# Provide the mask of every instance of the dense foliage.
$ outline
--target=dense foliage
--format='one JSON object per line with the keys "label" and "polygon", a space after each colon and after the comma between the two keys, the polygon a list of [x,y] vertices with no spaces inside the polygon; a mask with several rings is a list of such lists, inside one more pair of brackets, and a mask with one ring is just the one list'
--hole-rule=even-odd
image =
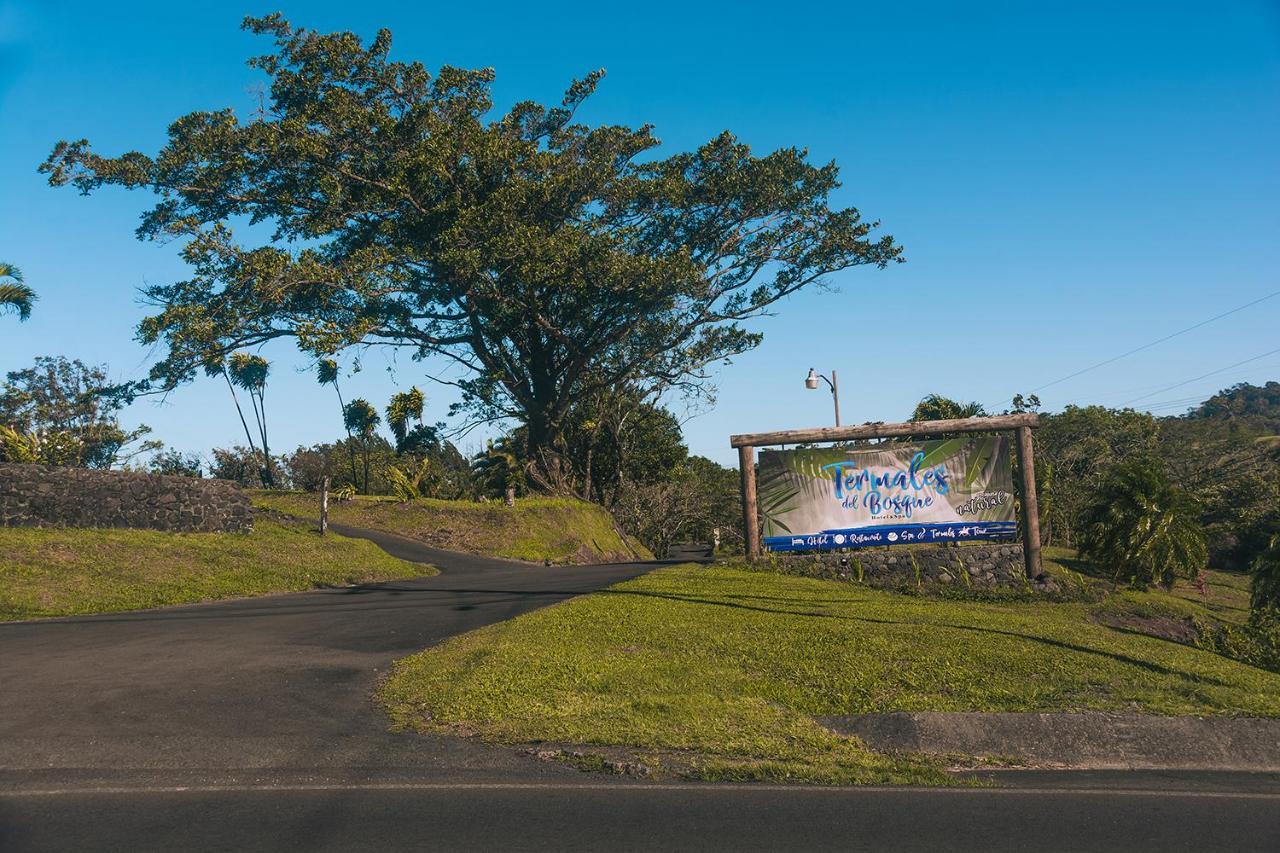
{"label": "dense foliage", "polygon": [[1117,411],[1098,406],[1067,406],[1061,413],[1042,415],[1042,427],[1035,432],[1036,467],[1050,467],[1053,477],[1052,500],[1046,505],[1048,540],[1056,544],[1078,545],[1081,537],[1081,525],[1088,507],[1095,503],[1098,492],[1113,466],[1129,457],[1153,454],[1158,444],[1159,424],[1148,414],[1127,410]]}
{"label": "dense foliage", "polygon": [[688,542],[710,545],[718,539],[722,552],[740,552],[743,546],[737,472],[700,456],[692,456],[675,466],[661,478],[635,484],[616,495],[611,505],[612,512],[624,530],[640,539],[656,556],[666,557],[672,544]]}
{"label": "dense foliage", "polygon": [[1112,573],[1115,579],[1142,587],[1156,582],[1169,588],[1177,578],[1194,579],[1207,564],[1207,548],[1196,502],[1185,492],[1170,485],[1160,463],[1152,458],[1139,457],[1120,462],[1112,468],[1096,491],[1093,502],[1082,515],[1081,554]]}
{"label": "dense foliage", "polygon": [[59,356],[36,358],[32,367],[7,373],[6,381],[0,387],[0,426],[5,428],[0,441],[0,461],[22,462],[107,468],[159,447],[159,443],[142,439],[151,432],[145,425],[128,431],[120,424],[118,415],[128,404],[128,397],[119,386],[109,383],[105,367],[93,367]]}
{"label": "dense foliage", "polygon": [[1280,445],[1276,433],[1280,428],[1280,403],[1260,404],[1267,399],[1267,389],[1280,389],[1278,383],[1268,383],[1267,387],[1237,386],[1214,396],[1208,403],[1184,417],[1160,420],[1160,454],[1167,460],[1173,481],[1196,496],[1203,506],[1202,519],[1209,537],[1212,563],[1218,568],[1245,571],[1280,530]]}
{"label": "dense foliage", "polygon": [[1270,540],[1267,546],[1255,559],[1251,567],[1251,606],[1256,609],[1272,609],[1280,611],[1280,533],[1276,533]]}
{"label": "dense foliage", "polygon": [[1242,624],[1221,624],[1204,626],[1196,645],[1222,655],[1264,669],[1280,673],[1280,609],[1269,607],[1252,610],[1247,621]]}

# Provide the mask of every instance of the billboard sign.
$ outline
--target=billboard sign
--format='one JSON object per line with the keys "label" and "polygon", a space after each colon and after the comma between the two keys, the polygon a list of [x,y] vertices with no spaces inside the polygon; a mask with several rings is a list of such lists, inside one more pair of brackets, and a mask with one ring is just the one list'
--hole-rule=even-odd
{"label": "billboard sign", "polygon": [[820,550],[909,543],[1015,538],[1017,532],[1009,440],[1005,436],[970,435],[916,443],[890,443],[870,449],[818,448],[760,452],[758,500],[763,521],[764,546],[773,551]]}

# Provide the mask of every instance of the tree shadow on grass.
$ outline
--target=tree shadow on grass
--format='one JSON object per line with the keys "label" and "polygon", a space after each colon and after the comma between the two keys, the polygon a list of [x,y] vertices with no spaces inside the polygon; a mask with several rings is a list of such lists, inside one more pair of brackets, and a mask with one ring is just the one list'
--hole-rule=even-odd
{"label": "tree shadow on grass", "polygon": [[747,610],[764,613],[907,627],[930,626],[1007,637],[1071,651],[1107,658],[1158,674],[1177,678],[1193,683],[1227,687],[1233,685],[1216,677],[1185,672],[1120,653],[1103,650],[1064,641],[1007,630],[946,622],[914,622],[789,609],[778,609],[749,604],[674,594],[622,589],[604,589],[597,594],[660,598],[680,602]]}

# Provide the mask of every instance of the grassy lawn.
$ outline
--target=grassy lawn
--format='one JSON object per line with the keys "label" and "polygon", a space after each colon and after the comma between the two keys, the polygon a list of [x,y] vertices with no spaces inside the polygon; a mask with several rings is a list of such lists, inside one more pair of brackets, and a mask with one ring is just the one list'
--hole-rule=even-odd
{"label": "grassy lawn", "polygon": [[180,534],[143,530],[0,528],[0,621],[126,610],[364,582],[435,574],[431,567],[397,560],[366,541],[336,536],[320,537],[305,525],[258,518],[253,534],[192,533]]}
{"label": "grassy lawn", "polygon": [[[359,496],[349,502],[330,502],[330,519],[337,523],[385,531],[446,549],[536,562],[583,563],[652,559],[652,555],[639,543],[626,540],[616,529],[612,518],[603,507],[568,498],[519,498],[515,507],[508,508],[499,501],[486,503],[424,499],[404,504],[393,498]],[[310,519],[317,518],[319,496],[311,493],[250,491],[255,506]]]}
{"label": "grassy lawn", "polygon": [[1204,616],[1224,622],[1240,623],[1247,620],[1250,612],[1250,579],[1247,574],[1212,570],[1206,570],[1207,596],[1200,593],[1192,583],[1180,580],[1168,594],[1202,611]]}
{"label": "grassy lawn", "polygon": [[686,757],[689,775],[713,778],[792,778],[826,783],[932,779],[928,768],[868,752],[859,742],[830,734],[809,716],[899,711],[1045,711],[1106,710],[1177,714],[1280,716],[1280,676],[1177,643],[1098,624],[1091,618],[1097,603],[987,603],[906,596],[848,584],[721,567],[678,566],[454,639],[399,662],[379,694],[395,723],[421,730],[452,731],[504,742],[611,745]]}

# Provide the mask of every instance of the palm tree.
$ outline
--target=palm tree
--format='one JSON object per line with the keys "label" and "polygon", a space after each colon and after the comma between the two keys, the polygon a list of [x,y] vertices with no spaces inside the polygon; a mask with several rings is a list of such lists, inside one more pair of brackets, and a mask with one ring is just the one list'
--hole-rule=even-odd
{"label": "palm tree", "polygon": [[376,409],[365,400],[358,398],[351,401],[344,409],[344,422],[348,430],[361,438],[363,458],[364,486],[363,490],[365,494],[369,494],[369,444],[375,434],[376,429],[381,419]]}
{"label": "palm tree", "polygon": [[1140,457],[1116,464],[1095,494],[1095,503],[1085,512],[1080,554],[1102,567],[1111,567],[1115,580],[1125,580],[1137,587],[1156,583],[1170,588],[1178,576],[1193,580],[1207,564],[1207,544],[1199,519],[1199,506],[1189,494],[1170,485],[1161,462],[1151,458]]}
{"label": "palm tree", "polygon": [[937,394],[930,394],[922,399],[917,405],[910,420],[921,421],[960,419],[985,416],[987,414],[982,404],[977,402],[961,403]]}
{"label": "palm tree", "polygon": [[252,404],[261,444],[264,463],[263,468],[263,483],[265,488],[273,488],[275,484],[274,475],[268,441],[264,397],[266,381],[269,375],[269,362],[261,356],[241,352],[232,354],[229,368],[230,380],[234,385],[248,392]]}
{"label": "palm tree", "polygon": [[503,495],[508,506],[513,505],[517,489],[525,486],[524,469],[517,457],[510,435],[501,437],[497,442],[490,440],[487,444],[485,452],[478,455],[473,461],[473,471],[483,490]]}
{"label": "palm tree", "polygon": [[1251,605],[1255,610],[1270,608],[1280,609],[1280,534],[1272,535],[1267,548],[1252,562]]}
{"label": "palm tree", "polygon": [[11,309],[17,312],[20,322],[29,319],[33,304],[37,298],[35,292],[24,283],[23,274],[19,268],[6,262],[0,262],[0,309]]}
{"label": "palm tree", "polygon": [[[232,397],[238,415],[243,427],[250,450],[256,459],[258,453],[258,449],[248,425],[235,390],[235,385],[224,361],[220,360],[207,362],[204,366],[205,375],[210,377],[221,375],[225,380]],[[262,471],[260,466],[259,471],[259,479],[264,485]]]}
{"label": "palm tree", "polygon": [[396,438],[397,452],[403,451],[409,432],[409,422],[414,419],[421,425],[425,403],[425,397],[422,391],[415,386],[408,391],[394,394],[386,410],[388,424]]}
{"label": "palm tree", "polygon": [[354,439],[351,428],[346,423],[346,406],[342,397],[338,380],[340,373],[336,360],[327,358],[317,361],[317,380],[321,386],[332,384],[337,394],[348,437],[347,447],[349,455],[351,470],[351,481],[354,488],[358,481],[355,455]]}

